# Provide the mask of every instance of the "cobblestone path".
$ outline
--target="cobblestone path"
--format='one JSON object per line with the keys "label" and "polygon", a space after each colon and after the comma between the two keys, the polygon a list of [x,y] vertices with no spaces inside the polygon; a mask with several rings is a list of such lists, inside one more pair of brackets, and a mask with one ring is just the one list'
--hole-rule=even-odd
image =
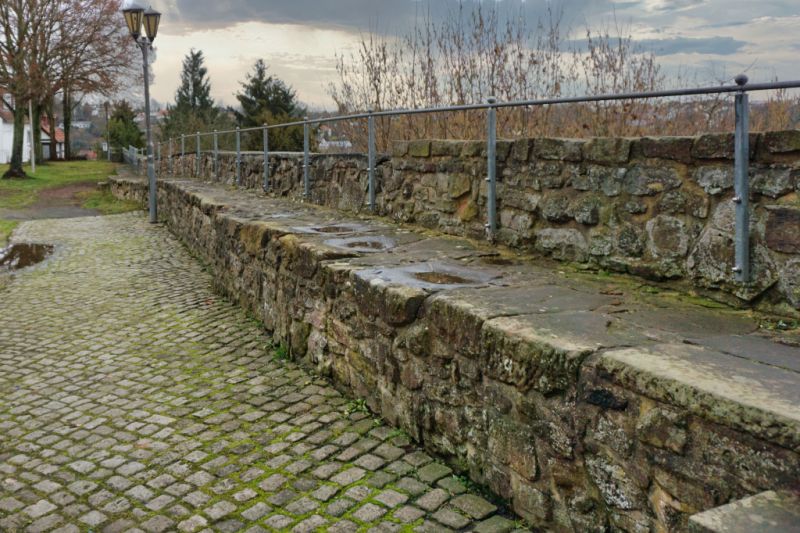
{"label": "cobblestone path", "polygon": [[50,261],[0,281],[0,531],[148,531],[443,531],[456,530],[511,531],[516,524],[498,515],[490,502],[468,492],[449,469],[410,445],[408,438],[365,413],[326,383],[276,355],[256,323],[211,291],[211,278],[164,228],[149,226],[140,214],[29,222],[20,228],[16,239],[57,245]]}

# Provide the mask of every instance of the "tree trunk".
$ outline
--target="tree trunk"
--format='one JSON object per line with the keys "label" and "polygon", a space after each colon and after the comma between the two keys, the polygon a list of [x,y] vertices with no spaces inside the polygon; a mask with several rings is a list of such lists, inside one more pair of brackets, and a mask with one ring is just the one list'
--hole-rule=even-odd
{"label": "tree trunk", "polygon": [[71,160],[72,156],[70,142],[70,134],[72,114],[71,96],[69,91],[65,87],[64,92],[63,103],[64,133],[64,160]]}
{"label": "tree trunk", "polygon": [[12,147],[12,152],[9,169],[3,176],[4,179],[13,178],[23,178],[27,177],[23,169],[24,129],[26,114],[25,106],[22,98],[18,98],[15,94],[14,102],[15,106],[14,111],[14,125]]}
{"label": "tree trunk", "polygon": [[49,134],[51,138],[50,151],[49,157],[52,162],[58,160],[58,152],[57,148],[55,119],[54,108],[54,99],[50,96],[45,106],[45,114],[46,114],[49,127]]}
{"label": "tree trunk", "polygon": [[42,104],[35,102],[32,107],[33,115],[31,118],[31,125],[34,143],[34,152],[37,163],[42,162],[43,160],[42,132],[41,128]]}

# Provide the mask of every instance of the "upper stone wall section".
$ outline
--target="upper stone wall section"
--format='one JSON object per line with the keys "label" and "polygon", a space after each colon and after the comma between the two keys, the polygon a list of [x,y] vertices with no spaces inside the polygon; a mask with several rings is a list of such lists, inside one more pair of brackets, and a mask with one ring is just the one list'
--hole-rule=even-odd
{"label": "upper stone wall section", "polygon": [[[521,251],[660,281],[668,280],[711,297],[739,305],[751,305],[787,314],[798,314],[800,300],[800,130],[750,135],[751,234],[753,282],[744,286],[733,280],[734,205],[733,200],[733,134],[712,134],[696,137],[598,138],[585,140],[545,138],[497,142],[497,184],[498,242]],[[395,143],[391,155],[379,158],[377,177],[377,214],[461,236],[485,238],[486,208],[486,144],[482,141],[421,140]],[[314,154],[312,158],[311,202],[356,212],[368,211],[366,156]],[[270,158],[271,194],[302,199],[302,158],[297,154],[272,154]],[[205,153],[201,167],[202,176],[233,183],[235,172],[233,153],[220,154],[220,177],[214,178],[212,153]],[[243,186],[260,189],[263,177],[263,156],[247,153],[243,158]],[[174,173],[195,174],[194,155],[174,162]],[[162,170],[168,172],[169,162],[162,161]]]}

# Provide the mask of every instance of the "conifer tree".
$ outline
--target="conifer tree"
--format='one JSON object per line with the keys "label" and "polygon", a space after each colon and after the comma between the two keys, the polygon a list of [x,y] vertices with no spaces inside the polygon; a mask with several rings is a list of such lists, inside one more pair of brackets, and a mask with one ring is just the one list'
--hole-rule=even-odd
{"label": "conifer tree", "polygon": [[[242,109],[234,111],[239,126],[244,128],[292,122],[302,119],[306,113],[306,109],[299,103],[295,91],[283,81],[267,73],[268,67],[260,58],[254,65],[252,73],[248,74],[245,82],[241,83],[243,89],[235,95]],[[270,129],[270,148],[274,150],[297,151],[303,149],[303,127]],[[255,136],[249,136],[245,142],[247,149],[259,150],[261,141]]]}

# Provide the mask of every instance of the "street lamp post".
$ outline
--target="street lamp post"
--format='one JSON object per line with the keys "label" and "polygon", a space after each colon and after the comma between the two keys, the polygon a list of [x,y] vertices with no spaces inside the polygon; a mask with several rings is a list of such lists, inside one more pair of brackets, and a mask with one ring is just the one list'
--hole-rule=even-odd
{"label": "street lamp post", "polygon": [[[147,164],[149,195],[149,223],[157,223],[156,184],[150,114],[149,75],[148,53],[155,38],[158,30],[161,14],[151,8],[145,9],[133,3],[122,10],[129,32],[142,51],[143,57],[145,113],[147,153]],[[145,35],[141,34],[142,24],[145,30]]]}

